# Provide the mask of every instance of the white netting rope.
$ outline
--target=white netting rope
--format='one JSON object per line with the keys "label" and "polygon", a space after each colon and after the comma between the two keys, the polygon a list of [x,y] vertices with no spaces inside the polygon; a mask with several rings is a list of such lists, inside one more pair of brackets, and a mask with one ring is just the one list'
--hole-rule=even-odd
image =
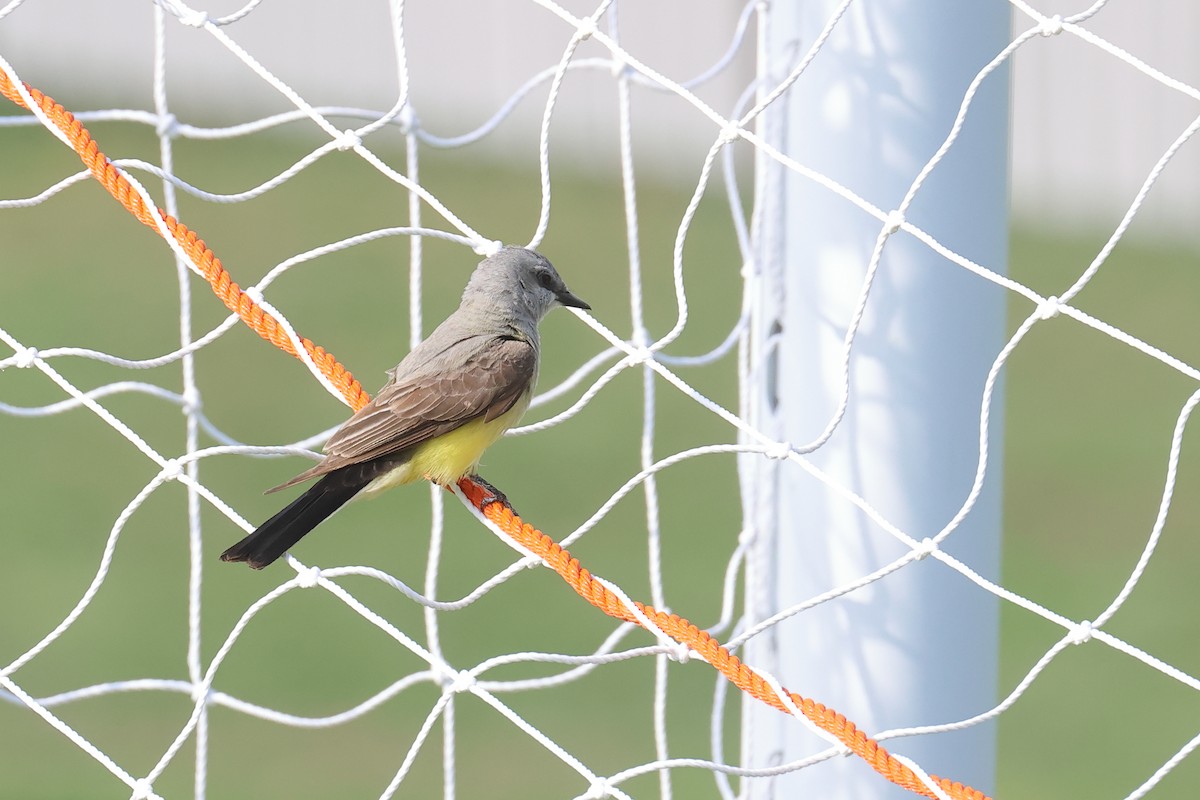
{"label": "white netting rope", "polygon": [[[162,162],[117,161],[126,174],[142,173],[161,180],[164,209],[175,215],[177,191],[212,202],[235,203],[261,196],[288,181],[332,151],[352,151],[410,194],[408,225],[364,232],[296,255],[278,265],[247,292],[275,314],[300,353],[305,353],[284,315],[262,299],[272,280],[296,265],[383,237],[411,236],[412,337],[421,332],[421,237],[441,237],[486,253],[497,247],[418,182],[419,146],[456,147],[487,137],[538,87],[550,85],[540,132],[541,206],[530,244],[536,246],[546,234],[552,206],[550,140],[560,91],[570,70],[608,71],[616,84],[633,321],[628,337],[613,333],[593,317],[579,315],[606,344],[565,382],[544,392],[535,406],[585,387],[567,411],[513,432],[530,434],[571,418],[626,369],[642,373],[643,411],[638,471],[562,543],[575,543],[631,491],[644,490],[651,601],[660,611],[670,608],[663,584],[657,475],[679,463],[717,453],[738,453],[791,461],[853,504],[909,549],[897,561],[741,631],[735,606],[737,574],[751,530],[745,531],[730,560],[714,634],[728,634],[730,650],[787,618],[871,583],[919,559],[932,557],[992,594],[1062,627],[1063,635],[998,705],[970,719],[876,734],[883,739],[952,730],[994,718],[1013,705],[1067,645],[1099,641],[1200,692],[1200,680],[1102,630],[1137,585],[1158,543],[1172,499],[1186,423],[1200,396],[1199,390],[1181,408],[1170,444],[1161,504],[1138,563],[1107,609],[1093,620],[1072,620],[984,578],[939,548],[972,509],[988,467],[987,434],[992,395],[999,372],[1027,334],[1045,320],[1062,314],[1197,381],[1200,370],[1069,303],[1095,275],[1180,147],[1200,128],[1200,118],[1183,130],[1154,166],[1105,247],[1069,290],[1049,298],[953,251],[904,218],[907,207],[952,146],[980,84],[1030,39],[1068,35],[1104,51],[1145,76],[1194,100],[1200,93],[1087,30],[1085,24],[1105,3],[1071,17],[1045,16],[1020,0],[1011,3],[1029,22],[973,81],[944,143],[915,177],[901,204],[895,210],[879,209],[839,184],[779,152],[751,129],[755,119],[799,77],[825,41],[822,35],[798,61],[792,74],[747,112],[751,90],[728,116],[704,103],[691,89],[719,73],[746,43],[758,2],[746,3],[723,57],[693,80],[670,79],[620,44],[615,1],[606,0],[582,18],[549,0],[534,2],[563,21],[562,61],[531,76],[479,129],[451,137],[424,130],[409,95],[402,2],[390,5],[400,94],[387,112],[313,105],[238,44],[235,24],[254,13],[257,1],[221,18],[166,0],[155,6],[154,112],[118,109],[78,114],[80,121],[116,120],[154,126],[161,144]],[[620,785],[639,775],[658,772],[662,796],[670,797],[672,769],[711,769],[722,797],[735,796],[726,775],[765,776],[802,768],[845,752],[841,745],[803,761],[764,770],[746,770],[721,758],[727,684],[718,679],[713,715],[713,760],[671,758],[666,707],[670,663],[689,656],[625,601],[660,643],[618,650],[635,626],[623,623],[590,655],[517,652],[464,668],[447,658],[440,643],[439,614],[465,608],[537,562],[526,555],[458,600],[436,600],[443,518],[441,492],[431,492],[434,514],[426,582],[420,591],[378,569],[363,567],[318,568],[288,557],[297,574],[249,605],[207,664],[201,656],[202,571],[200,508],[206,502],[245,531],[254,528],[198,478],[200,461],[214,456],[303,453],[329,431],[278,448],[247,446],[224,433],[204,413],[192,357],[238,323],[234,315],[201,336],[192,335],[191,308],[196,302],[190,271],[200,271],[167,236],[179,263],[180,342],[155,359],[133,360],[94,350],[28,341],[0,327],[0,339],[13,353],[0,359],[0,369],[37,369],[61,389],[65,399],[33,408],[0,403],[0,413],[19,418],[60,414],[82,406],[98,416],[156,465],[158,472],[115,518],[93,581],[61,623],[0,669],[0,698],[25,706],[94,758],[138,797],[155,798],[154,784],[189,740],[196,746],[195,795],[205,794],[209,710],[217,705],[284,726],[329,728],[365,715],[415,684],[430,682],[442,688],[380,797],[396,794],[439,720],[445,725],[445,796],[454,795],[454,697],[468,694],[491,706],[580,777],[580,798],[629,797]],[[755,228],[736,191],[731,145],[742,142],[876,217],[882,227],[844,344],[847,369],[880,255],[889,237],[903,230],[956,265],[1031,302],[1034,307],[993,363],[980,404],[980,454],[976,479],[956,516],[933,537],[912,535],[889,522],[863,499],[831,479],[804,456],[823,445],[839,424],[850,386],[842,384],[842,403],[819,438],[799,445],[776,441],[693,387],[674,367],[705,366],[739,347],[740,409],[751,405],[753,362],[746,348],[748,301],[720,346],[704,354],[665,352],[689,323],[683,252],[699,201],[710,194],[719,157],[744,264],[745,296],[757,279],[752,241]],[[22,687],[19,672],[81,618],[107,578],[121,529],[155,490],[173,480],[187,486],[191,571],[186,680],[146,679],[111,682],[34,698]],[[429,667],[403,676],[356,706],[326,717],[303,717],[249,702],[212,688],[222,665],[254,616],[291,591],[317,588],[336,598]],[[713,144],[699,169],[695,190],[677,231],[671,273],[679,312],[669,333],[652,341],[644,319],[630,109],[632,85],[669,93],[691,105],[712,126]],[[654,759],[607,776],[599,774],[499,699],[505,692],[535,690],[575,681],[606,664],[645,656],[657,659],[653,715]],[[219,130],[180,123],[171,112],[164,81],[165,30],[175,23],[202,29],[292,103],[296,110]],[[330,140],[274,177],[239,193],[214,194],[181,180],[172,171],[172,142],[178,138],[234,138],[308,119]],[[137,777],[55,714],[73,702],[123,692],[166,692],[190,697],[193,710],[149,771]],[[742,444],[712,444],[656,457],[656,391],[669,385],[724,420]],[[182,407],[188,425],[185,450],[172,458],[155,450],[132,425],[108,411],[102,401],[122,393],[138,393]],[[184,387],[178,394],[151,383],[116,379],[85,392],[52,366],[55,359],[91,359],[117,371],[180,364]],[[425,643],[400,629],[338,582],[349,575],[375,580],[425,607]],[[366,135],[385,126],[396,127],[406,138],[408,161],[404,171],[387,164],[362,141]],[[511,663],[551,663],[565,668],[551,677],[508,681],[486,679],[488,671]],[[84,170],[27,197],[0,198],[0,210],[36,206],[89,176]],[[1129,796],[1142,797],[1200,743],[1195,737]],[[60,135],[40,113],[0,117],[0,125],[43,125]],[[611,57],[574,59],[576,47],[588,39],[600,43]],[[22,80],[12,65],[0,58],[0,67],[18,88]],[[422,202],[436,214],[441,231],[423,221]],[[358,129],[340,129],[330,118],[363,120]],[[851,4],[846,0],[828,20],[827,35]],[[330,392],[339,395],[305,355],[304,361]],[[0,9],[0,22],[23,2],[14,0]],[[202,447],[202,433],[220,444]],[[148,205],[158,206],[135,180]]]}

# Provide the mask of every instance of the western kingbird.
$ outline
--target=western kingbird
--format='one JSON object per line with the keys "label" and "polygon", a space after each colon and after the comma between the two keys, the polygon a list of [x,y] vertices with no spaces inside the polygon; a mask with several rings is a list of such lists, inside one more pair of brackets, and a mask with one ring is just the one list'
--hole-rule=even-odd
{"label": "western kingbird", "polygon": [[267,492],[274,492],[317,477],[321,478],[308,490],[220,556],[223,561],[243,561],[256,570],[271,564],[317,525],[357,494],[367,495],[423,478],[447,487],[475,471],[483,451],[520,419],[530,402],[538,374],[539,350],[538,322],[556,305],[590,309],[589,305],[571,293],[549,260],[534,251],[508,246],[479,264],[466,286],[459,307],[397,365],[376,397],[344,423],[324,444],[325,457],[319,464]]}

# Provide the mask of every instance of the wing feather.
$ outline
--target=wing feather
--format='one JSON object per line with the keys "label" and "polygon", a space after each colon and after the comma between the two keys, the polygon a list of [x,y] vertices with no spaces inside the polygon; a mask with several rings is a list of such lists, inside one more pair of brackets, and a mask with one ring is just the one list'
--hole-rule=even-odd
{"label": "wing feather", "polygon": [[[326,458],[318,465],[276,488],[281,489],[346,466],[398,453],[449,432],[480,416],[489,421],[509,411],[527,391],[531,391],[536,376],[537,354],[533,346],[526,341],[500,336],[487,336],[458,341],[438,361],[455,360],[455,364],[436,372],[396,373],[373,399],[332,435],[324,447]],[[452,350],[462,350],[462,357],[454,360]]]}

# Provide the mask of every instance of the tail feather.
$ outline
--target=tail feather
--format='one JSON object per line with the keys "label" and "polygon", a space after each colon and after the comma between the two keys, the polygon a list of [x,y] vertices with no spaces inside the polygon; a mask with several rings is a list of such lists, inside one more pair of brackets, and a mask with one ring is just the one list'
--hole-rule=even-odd
{"label": "tail feather", "polygon": [[223,562],[245,562],[254,569],[261,569],[274,562],[309,532],[357,494],[370,481],[347,481],[345,476],[332,473],[325,476],[301,495],[261,525],[252,533],[226,550],[220,557]]}

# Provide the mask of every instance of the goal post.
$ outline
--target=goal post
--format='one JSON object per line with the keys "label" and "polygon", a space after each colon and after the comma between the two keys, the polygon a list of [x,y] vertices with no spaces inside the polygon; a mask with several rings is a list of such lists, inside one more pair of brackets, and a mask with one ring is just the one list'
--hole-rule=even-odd
{"label": "goal post", "polygon": [[[747,461],[742,475],[753,534],[748,558],[747,627],[793,608],[804,611],[748,640],[747,659],[833,705],[873,735],[900,727],[949,725],[993,708],[997,694],[998,601],[934,555],[948,554],[984,577],[995,579],[999,563],[1001,391],[987,379],[1005,339],[1003,289],[961,268],[913,234],[911,227],[994,272],[1004,273],[1007,247],[1008,67],[986,73],[972,97],[967,88],[1010,41],[1009,3],[910,2],[858,4],[824,1],[770,4],[760,22],[760,96],[770,95],[803,65],[803,73],[758,120],[759,132],[778,153],[757,150],[759,214],[756,259],[758,282],[749,410],[754,426],[789,444],[811,469],[787,459]],[[885,746],[935,772],[952,770],[958,779],[980,787],[994,786],[995,726],[983,722],[960,730],[893,740]],[[749,783],[750,797],[897,798],[911,795],[878,780],[849,759]],[[755,768],[779,767],[829,748],[796,722],[754,703],[744,706],[742,764]],[[969,106],[951,146],[943,150],[966,96]],[[807,600],[842,592],[838,598],[804,609]]]}

